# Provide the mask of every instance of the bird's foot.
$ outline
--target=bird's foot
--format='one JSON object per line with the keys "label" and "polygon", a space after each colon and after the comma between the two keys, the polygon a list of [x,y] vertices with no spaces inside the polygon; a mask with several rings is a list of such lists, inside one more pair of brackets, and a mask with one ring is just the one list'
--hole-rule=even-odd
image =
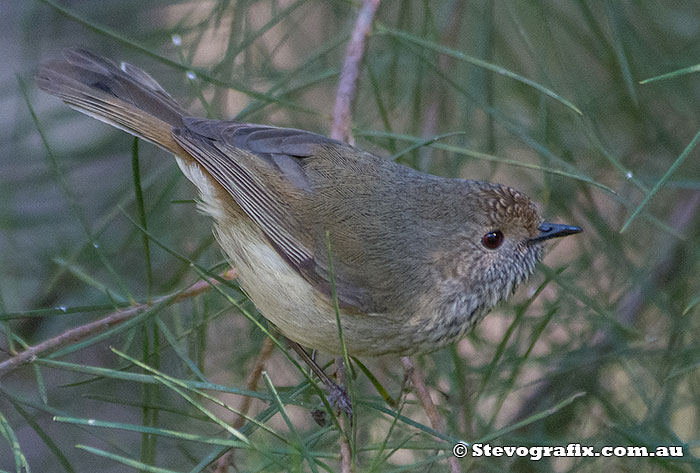
{"label": "bird's foot", "polygon": [[[333,411],[344,414],[352,423],[352,404],[349,396],[344,388],[335,383],[325,386],[328,391],[326,398]],[[312,410],[312,416],[315,422],[321,426],[325,426],[328,424],[327,417],[327,412],[321,405],[320,407]]]}

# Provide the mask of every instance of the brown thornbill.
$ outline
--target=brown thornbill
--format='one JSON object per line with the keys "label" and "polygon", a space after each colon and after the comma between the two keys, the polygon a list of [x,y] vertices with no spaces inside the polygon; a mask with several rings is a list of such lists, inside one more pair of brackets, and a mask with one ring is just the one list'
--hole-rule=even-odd
{"label": "brown thornbill", "polygon": [[[331,287],[334,280],[344,341],[350,355],[412,354],[436,349],[460,338],[498,302],[508,297],[531,274],[547,240],[581,232],[579,227],[543,222],[530,198],[513,188],[487,182],[432,176],[372,155],[347,144],[305,131],[245,123],[190,117],[150,75],[129,64],[118,65],[86,50],[67,50],[63,59],[46,63],[38,73],[38,86],[80,111],[155,144],[173,153],[184,175],[199,188],[201,210],[213,217],[215,235],[238,272],[240,284],[261,312],[285,336],[305,346],[332,353],[341,352]],[[330,243],[333,272],[329,268],[326,234]]]}

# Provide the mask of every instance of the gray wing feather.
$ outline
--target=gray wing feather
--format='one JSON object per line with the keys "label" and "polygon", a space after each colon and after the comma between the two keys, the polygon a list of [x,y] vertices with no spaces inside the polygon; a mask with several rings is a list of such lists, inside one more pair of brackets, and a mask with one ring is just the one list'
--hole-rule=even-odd
{"label": "gray wing feather", "polygon": [[84,49],[77,48],[65,51],[65,60],[51,62],[43,69],[49,72],[53,69],[63,74],[63,77],[75,77],[74,82],[101,90],[113,96],[132,104],[171,124],[180,124],[184,111],[174,99],[146,72],[127,63],[122,63],[121,67],[109,60]]}
{"label": "gray wing feather", "polygon": [[[325,252],[318,259],[314,252],[314,238],[308,233],[318,229],[311,229],[295,215],[298,210],[287,201],[291,198],[306,199],[313,198],[311,184],[304,172],[303,159],[312,157],[319,151],[319,145],[334,146],[348,146],[343,143],[306,131],[232,122],[187,118],[182,119],[186,127],[173,129],[173,138],[221,184],[243,210],[262,230],[278,253],[288,261],[303,277],[324,294],[330,296],[331,290]],[[354,285],[341,274],[335,274],[338,301],[342,307],[363,312],[373,312],[375,308],[369,292]],[[283,186],[288,191],[283,196],[279,191],[279,186]],[[271,178],[277,178],[278,188],[271,183]]]}
{"label": "gray wing feather", "polygon": [[302,130],[244,123],[233,121],[223,121],[189,117],[184,117],[183,121],[187,130],[232,147],[242,149],[264,157],[270,154],[285,154],[293,157],[302,158],[311,157],[319,145],[342,146],[348,146],[344,143],[315,133]]}
{"label": "gray wing feather", "polygon": [[306,262],[312,259],[312,255],[287,231],[285,221],[289,221],[289,216],[284,215],[284,207],[266,189],[266,185],[254,174],[245,169],[238,160],[232,158],[216,143],[180,129],[174,129],[173,134],[177,142],[184,148],[227,190],[239,205],[253,221],[257,223],[296,266],[304,266]]}

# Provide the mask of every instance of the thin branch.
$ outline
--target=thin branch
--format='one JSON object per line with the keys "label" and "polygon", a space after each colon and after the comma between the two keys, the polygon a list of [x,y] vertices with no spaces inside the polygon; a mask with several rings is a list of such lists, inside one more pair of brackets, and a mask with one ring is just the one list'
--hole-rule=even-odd
{"label": "thin branch", "polygon": [[[265,369],[265,365],[270,357],[275,346],[270,338],[266,338],[255,361],[254,367],[248,377],[247,384],[248,391],[255,391],[262,373]],[[246,420],[245,416],[248,414],[253,397],[249,396],[244,396],[235,419],[232,425],[234,429],[238,430],[242,428]],[[226,473],[229,467],[233,462],[234,449],[230,449],[220,457],[216,464],[216,468],[215,473]]]}
{"label": "thin branch", "polygon": [[[21,366],[32,362],[39,356],[51,353],[65,346],[78,342],[129,320],[146,310],[155,305],[163,303],[170,305],[206,292],[214,285],[219,283],[215,280],[202,280],[179,292],[157,298],[148,303],[135,305],[122,310],[118,310],[100,319],[68,330],[57,336],[35,345],[0,363],[0,377],[7,373],[16,369]],[[233,269],[221,274],[222,279],[231,280],[238,277]]]}
{"label": "thin branch", "polygon": [[[358,15],[347,50],[340,77],[333,114],[333,121],[330,134],[332,138],[350,142],[354,141],[350,135],[351,125],[351,106],[354,99],[360,64],[365,50],[366,39],[369,34],[374,17],[379,4],[380,0],[364,0]],[[352,471],[351,452],[344,420],[342,415],[338,418],[342,431],[339,440],[342,473]],[[343,362],[336,360],[336,371],[342,376],[344,372]],[[345,384],[339,379],[339,385]]]}
{"label": "thin branch", "polygon": [[333,116],[333,121],[330,134],[332,138],[345,141],[351,141],[350,131],[351,113],[351,106],[355,95],[357,79],[359,74],[359,68],[365,49],[366,39],[369,34],[374,17],[380,0],[364,0],[356,21],[348,47],[339,82]]}
{"label": "thin branch", "polygon": [[[338,421],[342,431],[339,439],[341,466],[341,473],[351,473],[352,469],[352,454],[349,442],[348,431],[346,423],[346,419],[351,421],[352,417],[347,417],[341,412],[338,417]],[[347,383],[345,365],[343,356],[335,359],[336,367],[336,374],[338,385],[345,387]]]}
{"label": "thin branch", "polygon": [[[412,360],[406,356],[401,359],[407,375],[410,379],[414,389],[431,423],[433,429],[441,433],[445,433],[446,429],[445,422],[438,412],[436,407],[433,402],[421,372],[416,368]],[[461,469],[457,457],[451,455],[448,459],[451,473],[461,473]]]}

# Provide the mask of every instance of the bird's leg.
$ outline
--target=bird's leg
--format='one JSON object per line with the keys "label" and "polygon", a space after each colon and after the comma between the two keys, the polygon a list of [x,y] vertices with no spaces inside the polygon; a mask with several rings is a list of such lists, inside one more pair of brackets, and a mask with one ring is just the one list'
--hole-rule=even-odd
{"label": "bird's leg", "polygon": [[[325,386],[329,393],[327,398],[332,407],[342,410],[349,418],[352,418],[352,407],[350,399],[345,389],[333,381],[314,360],[306,351],[302,346],[295,342],[290,341],[290,346],[318,377]],[[319,421],[315,414],[315,420]]]}

